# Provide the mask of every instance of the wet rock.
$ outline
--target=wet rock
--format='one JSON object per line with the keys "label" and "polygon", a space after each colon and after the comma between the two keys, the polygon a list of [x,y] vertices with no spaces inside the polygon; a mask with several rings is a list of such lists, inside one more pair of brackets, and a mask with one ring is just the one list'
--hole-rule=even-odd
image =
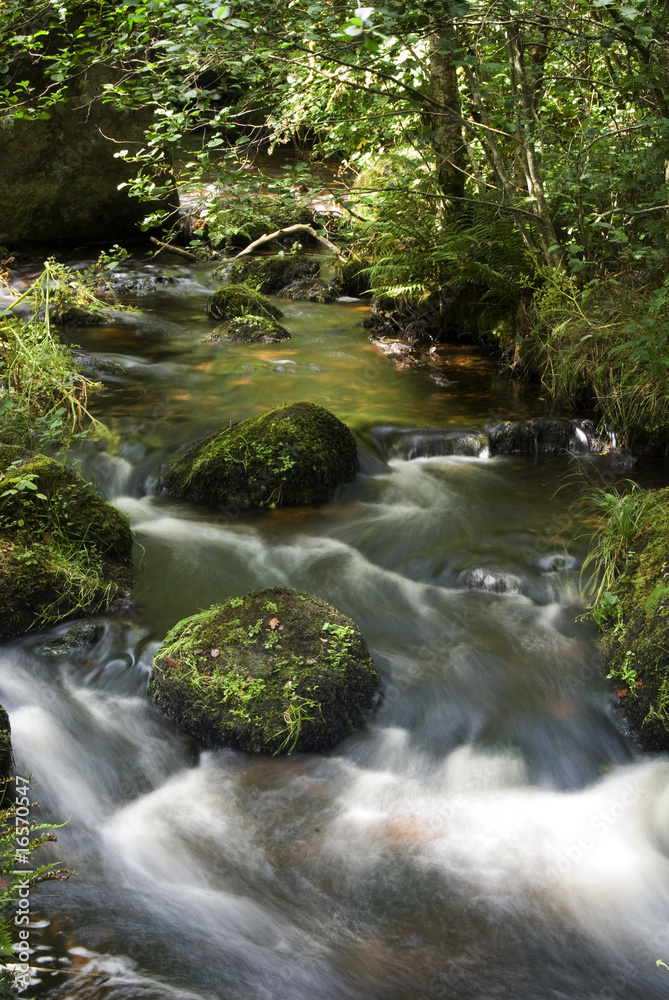
{"label": "wet rock", "polygon": [[535,418],[530,420],[512,421],[503,421],[486,427],[490,445],[490,455],[551,453],[569,450],[575,438],[574,426],[571,420]]}
{"label": "wet rock", "polygon": [[532,564],[543,573],[558,572],[576,570],[579,566],[579,562],[575,557],[565,553],[549,553],[539,556],[532,560]]}
{"label": "wet rock", "polygon": [[207,342],[213,343],[228,342],[253,343],[277,343],[291,339],[290,333],[273,319],[262,316],[248,315],[240,318],[229,320],[218,326],[203,338]]}
{"label": "wet rock", "polygon": [[379,676],[363,637],[354,622],[321,599],[289,589],[273,588],[226,601],[179,623],[168,633],[154,660],[149,693],[155,703],[167,716],[207,747],[231,746],[250,751],[274,754],[325,750],[335,745],[362,723],[372,708],[379,688]]}
{"label": "wet rock", "polygon": [[447,431],[431,428],[402,428],[383,427],[374,429],[372,435],[378,448],[386,459],[401,458],[408,460],[426,457],[451,456],[467,456],[476,457],[485,452],[488,446],[487,436],[483,432],[469,431]]}
{"label": "wet rock", "polygon": [[104,625],[100,622],[84,621],[77,623],[70,627],[64,635],[44,645],[40,650],[40,655],[50,658],[68,657],[88,651],[100,641],[104,634]]}
{"label": "wet rock", "polygon": [[92,308],[88,309],[80,306],[72,306],[58,313],[52,312],[52,319],[61,326],[70,327],[91,327],[107,325],[111,319],[111,312],[103,308]]}
{"label": "wet rock", "polygon": [[103,272],[100,283],[97,288],[97,292],[101,294],[110,294],[121,297],[141,297],[167,291],[177,285],[177,279],[157,268],[146,269],[140,272],[108,271]]}
{"label": "wet rock", "polygon": [[280,309],[276,306],[266,297],[245,284],[231,284],[223,287],[214,292],[208,301],[206,309],[208,315],[211,319],[222,321],[237,319],[245,315],[262,316],[277,319],[282,318],[283,314]]}
{"label": "wet rock", "polygon": [[523,583],[521,579],[513,574],[483,567],[471,567],[459,573],[456,579],[456,586],[464,588],[498,594],[517,594],[521,593]]}
{"label": "wet rock", "polygon": [[[56,622],[74,614],[91,613],[110,606],[114,599],[127,594],[132,583],[132,536],[127,519],[115,508],[103,500],[76,472],[45,456],[26,451],[18,446],[2,445],[0,449],[0,491],[7,493],[1,500],[0,553],[0,638],[21,634],[36,626]],[[29,481],[36,487],[30,490],[20,485]]]}
{"label": "wet rock", "polygon": [[280,290],[278,294],[282,297],[296,300],[321,303],[334,301],[338,297],[338,292],[334,284],[318,278],[305,278],[293,282]]}
{"label": "wet rock", "polygon": [[126,371],[121,364],[100,356],[93,356],[76,350],[72,352],[73,357],[79,363],[84,374],[95,381],[110,382],[116,382],[126,378]]}
{"label": "wet rock", "polygon": [[202,502],[248,505],[308,504],[328,499],[338,484],[353,480],[358,469],[357,448],[351,431],[329,410],[310,402],[297,402],[283,405],[225,429],[193,447],[173,466],[164,472],[159,483],[159,489],[170,496]]}

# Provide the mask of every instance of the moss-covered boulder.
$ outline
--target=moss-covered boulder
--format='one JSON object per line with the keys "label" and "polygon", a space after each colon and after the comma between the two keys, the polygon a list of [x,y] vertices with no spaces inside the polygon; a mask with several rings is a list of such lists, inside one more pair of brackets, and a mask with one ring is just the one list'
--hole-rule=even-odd
{"label": "moss-covered boulder", "polygon": [[275,320],[264,316],[247,315],[236,319],[228,320],[218,326],[210,333],[204,336],[205,341],[211,343],[231,342],[246,343],[278,343],[291,339],[290,333]]}
{"label": "moss-covered boulder", "polygon": [[360,725],[373,706],[380,679],[360,631],[353,621],[319,598],[289,589],[273,588],[233,599],[179,622],[166,637],[154,660],[149,692],[155,704],[176,723],[207,747],[233,746],[245,750],[275,754],[329,749]]}
{"label": "moss-covered boulder", "polygon": [[249,315],[280,319],[284,314],[268,298],[246,285],[240,283],[228,285],[216,290],[208,300],[206,310],[210,318],[219,321],[227,321]]}
{"label": "moss-covered boulder", "polygon": [[593,614],[604,624],[603,648],[605,669],[613,684],[618,704],[634,734],[645,750],[669,750],[669,488],[645,492],[639,499],[643,504],[640,532],[630,542],[627,558],[621,572],[608,591],[600,600]]}
{"label": "moss-covered boulder", "polygon": [[351,431],[329,410],[310,402],[296,402],[286,404],[227,428],[193,447],[174,465],[163,473],[159,485],[162,491],[174,497],[201,502],[249,505],[307,504],[328,499],[338,484],[353,480],[358,469],[357,448]]}
{"label": "moss-covered boulder", "polygon": [[321,259],[317,256],[303,252],[295,254],[286,254],[245,256],[216,270],[214,276],[235,282],[243,282],[264,295],[278,294],[285,287],[295,281],[318,277],[321,267]]}
{"label": "moss-covered boulder", "polygon": [[20,634],[33,627],[54,622],[75,614],[89,613],[109,606],[113,600],[128,593],[132,583],[132,537],[127,518],[105,501],[72,470],[45,456],[26,451],[18,446],[0,445],[0,608],[0,639]]}

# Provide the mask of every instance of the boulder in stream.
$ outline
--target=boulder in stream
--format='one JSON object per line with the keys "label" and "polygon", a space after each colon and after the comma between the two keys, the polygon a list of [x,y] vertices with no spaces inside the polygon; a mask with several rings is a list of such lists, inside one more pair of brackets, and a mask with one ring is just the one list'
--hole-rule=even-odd
{"label": "boulder in stream", "polygon": [[230,342],[247,343],[278,343],[291,339],[290,333],[275,320],[265,316],[246,315],[235,319],[228,320],[218,326],[210,333],[205,335],[204,340],[210,343]]}
{"label": "boulder in stream", "polygon": [[231,284],[217,289],[208,300],[206,310],[209,317],[214,320],[223,321],[236,319],[249,315],[280,319],[283,315],[280,309],[271,302],[267,296],[261,294],[245,284]]}
{"label": "boulder in stream", "polygon": [[74,471],[46,456],[29,452],[18,446],[0,445],[0,609],[0,639],[18,635],[34,627],[55,622],[75,614],[90,613],[109,607],[114,600],[127,598],[132,582],[132,534],[126,517],[104,500]]}
{"label": "boulder in stream", "polygon": [[166,715],[207,747],[231,746],[248,751],[277,754],[325,750],[335,745],[363,722],[375,703],[380,679],[363,637],[353,621],[319,598],[286,588],[273,588],[230,599],[178,623],[169,633],[155,656],[149,690],[150,697]]}
{"label": "boulder in stream", "polygon": [[515,421],[502,421],[486,427],[489,439],[491,455],[506,454],[529,454],[558,452],[570,449],[576,437],[575,427],[570,419],[556,419],[534,418],[534,419]]}
{"label": "boulder in stream", "polygon": [[193,447],[161,476],[159,487],[165,494],[182,499],[213,503],[234,503],[244,506],[299,505],[327,500],[340,483],[351,481],[359,470],[356,444],[350,429],[327,409],[311,402],[296,402],[286,404],[226,428]]}
{"label": "boulder in stream", "polygon": [[214,273],[215,277],[236,282],[243,282],[264,295],[282,294],[281,290],[294,282],[318,277],[321,266],[321,259],[315,255],[302,252],[297,254],[247,255],[217,269]]}

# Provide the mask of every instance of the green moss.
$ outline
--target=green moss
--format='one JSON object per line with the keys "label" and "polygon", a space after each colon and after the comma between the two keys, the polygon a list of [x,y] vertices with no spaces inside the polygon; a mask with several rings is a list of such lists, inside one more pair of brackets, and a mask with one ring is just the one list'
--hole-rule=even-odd
{"label": "green moss", "polygon": [[5,637],[22,633],[33,627],[53,622],[77,613],[91,612],[107,606],[117,595],[126,593],[132,582],[132,536],[126,517],[97,495],[74,471],[47,457],[26,451],[18,446],[0,446],[0,542],[0,636]]}
{"label": "green moss", "polygon": [[617,598],[615,619],[609,621],[603,640],[607,673],[615,685],[620,705],[632,730],[646,750],[669,750],[669,488],[646,492],[643,525],[631,544],[622,571],[612,585],[612,597]]}
{"label": "green moss", "polygon": [[189,450],[182,459],[164,473],[160,485],[164,492],[180,498],[213,503],[237,503],[241,505],[307,504],[328,499],[338,484],[352,480],[358,468],[356,444],[350,430],[328,410],[310,402],[286,404],[230,427]]}
{"label": "green moss", "polygon": [[232,599],[182,621],[170,631],[155,657],[149,692],[155,703],[172,719],[207,746],[232,746],[257,752],[284,753],[296,750],[321,750],[333,746],[360,724],[371,708],[380,680],[361,633],[350,619],[319,598],[286,589],[275,588]]}
{"label": "green moss", "polygon": [[321,265],[320,257],[307,253],[287,254],[281,253],[274,255],[247,256],[214,271],[214,276],[237,282],[243,282],[264,295],[275,294],[286,286],[297,280],[318,276]]}
{"label": "green moss", "polygon": [[216,327],[210,334],[206,335],[205,340],[209,342],[274,343],[290,340],[290,333],[275,320],[264,316],[247,315],[241,318],[228,320]]}
{"label": "green moss", "polygon": [[246,315],[261,316],[277,319],[281,318],[284,314],[267,298],[245,284],[231,284],[218,289],[212,294],[207,304],[207,315],[211,318],[219,321],[234,320]]}

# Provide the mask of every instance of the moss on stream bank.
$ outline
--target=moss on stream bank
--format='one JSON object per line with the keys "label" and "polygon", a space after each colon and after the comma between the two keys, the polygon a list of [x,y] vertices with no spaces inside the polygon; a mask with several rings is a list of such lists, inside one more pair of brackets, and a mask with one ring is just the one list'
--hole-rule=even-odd
{"label": "moss on stream bank", "polygon": [[89,613],[109,606],[114,598],[127,594],[132,583],[132,537],[127,518],[105,501],[71,469],[45,456],[27,451],[18,446],[0,445],[0,618],[0,638],[18,635],[34,627],[54,622],[74,614]]}
{"label": "moss on stream bank", "polygon": [[624,563],[609,590],[601,596],[594,613],[604,627],[603,644],[605,669],[615,688],[618,704],[635,736],[644,749],[654,751],[669,749],[669,488],[641,492],[637,501],[643,505],[639,528],[630,540]]}

